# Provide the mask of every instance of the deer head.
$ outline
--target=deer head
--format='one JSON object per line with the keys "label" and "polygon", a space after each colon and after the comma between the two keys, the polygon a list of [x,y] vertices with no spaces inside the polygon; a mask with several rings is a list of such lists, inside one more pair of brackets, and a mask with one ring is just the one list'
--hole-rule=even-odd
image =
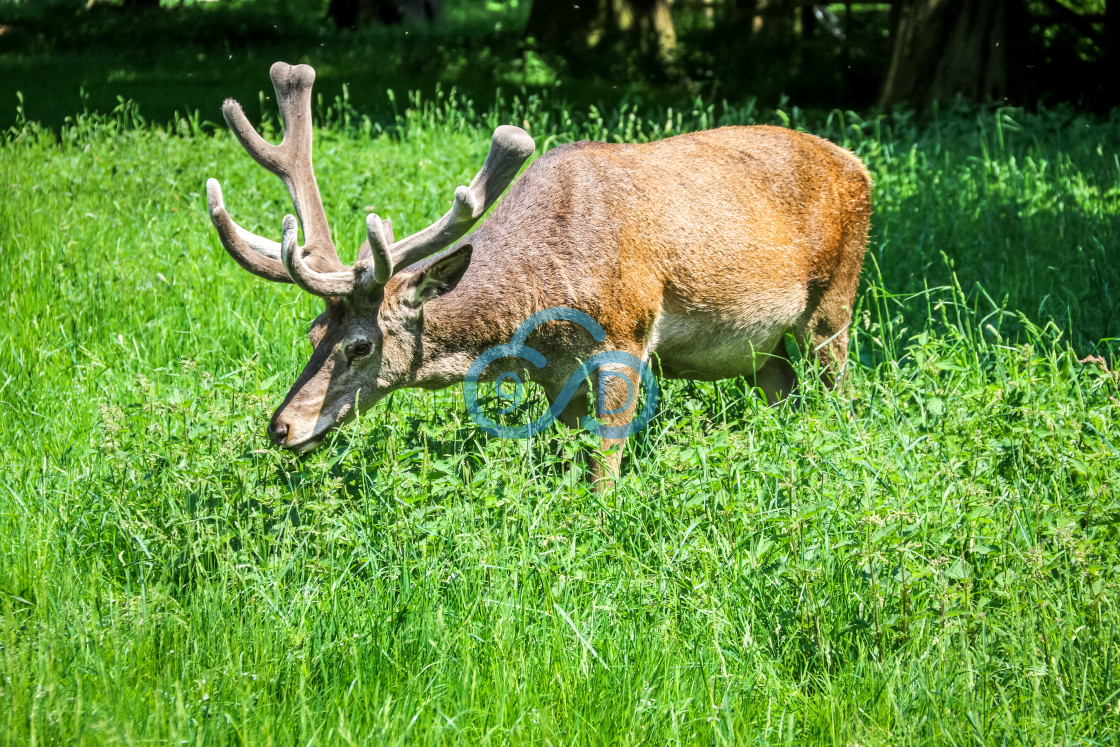
{"label": "deer head", "polygon": [[[312,324],[309,335],[313,348],[311,359],[272,418],[267,433],[278,445],[300,452],[315,448],[327,432],[393,390],[416,382],[424,303],[454,288],[471,261],[471,245],[466,243],[424,267],[410,267],[461,239],[505,190],[536,146],[528,134],[514,126],[497,127],[484,165],[468,186],[457,187],[452,208],[432,226],[396,242],[389,221],[372,214],[366,219],[367,237],[351,267],[342,262],[334,246],[312,165],[311,91],[316,74],[310,66],[276,62],[270,71],[283,123],[283,141],[276,146],[259,137],[236,100],[227,100],[221,109],[232,131],[253,159],[284,182],[297,214],[284,216],[279,243],[246,231],[231,219],[225,208],[221,188],[214,178],[206,182],[210,217],[226,250],[245,269],[268,280],[291,283],[325,300],[325,310]],[[303,230],[304,245],[297,245],[297,217]]]}

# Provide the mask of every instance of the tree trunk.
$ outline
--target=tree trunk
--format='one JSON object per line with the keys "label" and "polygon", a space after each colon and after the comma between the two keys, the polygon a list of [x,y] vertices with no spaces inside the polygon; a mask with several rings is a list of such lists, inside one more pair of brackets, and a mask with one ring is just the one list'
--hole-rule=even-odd
{"label": "tree trunk", "polygon": [[160,6],[160,0],[124,0],[122,7],[134,9],[158,9]]}
{"label": "tree trunk", "polygon": [[959,96],[974,101],[1018,99],[1022,94],[1019,72],[1025,29],[1023,0],[896,0],[892,13],[892,49],[887,72],[878,103],[881,109],[903,104],[925,109],[935,101],[947,101]]}
{"label": "tree trunk", "polygon": [[814,5],[803,5],[800,9],[800,17],[801,35],[802,39],[810,39],[814,36],[817,25],[817,18]]}
{"label": "tree trunk", "polygon": [[1106,108],[1120,106],[1120,79],[1115,72],[1120,68],[1120,0],[1107,0],[1105,11],[1104,29],[1105,41],[1105,57],[1104,78],[1106,82]]}
{"label": "tree trunk", "polygon": [[671,63],[676,57],[676,35],[668,0],[534,0],[526,28],[526,35],[534,38],[541,47],[570,57],[594,49],[620,42],[630,49],[654,58],[664,65]]}

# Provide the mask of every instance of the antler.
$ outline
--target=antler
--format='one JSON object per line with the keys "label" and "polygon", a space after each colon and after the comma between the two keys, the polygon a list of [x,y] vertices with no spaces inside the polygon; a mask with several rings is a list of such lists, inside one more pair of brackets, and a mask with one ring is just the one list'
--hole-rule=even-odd
{"label": "antler", "polygon": [[348,295],[356,286],[383,285],[396,272],[444,248],[464,236],[507,187],[536,146],[530,136],[520,128],[502,125],[495,130],[488,158],[469,186],[457,188],[452,209],[435,224],[398,242],[394,242],[390,223],[370,214],[367,219],[368,253],[364,246],[354,267],[343,265],[334,246],[312,166],[311,89],[316,75],[310,66],[276,62],[270,70],[284,126],[284,137],[279,145],[269,144],[254,131],[237,102],[229,98],[222,106],[226,121],[247,152],[263,167],[280,177],[287,187],[304,233],[305,245],[298,248],[296,218],[285,215],[280,244],[247,231],[234,222],[225,210],[220,184],[213,178],[206,182],[210,215],[224,247],[242,267],[265,279],[295,283],[308,292],[323,297]]}
{"label": "antler", "polygon": [[[304,231],[305,245],[297,249],[293,241],[280,244],[249,232],[237,225],[226,212],[219,183],[211,178],[207,184],[208,201],[212,220],[227,251],[247,270],[268,279],[296,283],[310,292],[321,296],[338,290],[338,278],[332,276],[344,273],[349,277],[350,271],[340,260],[330,237],[330,231],[312,166],[312,137],[311,94],[316,72],[309,66],[277,62],[269,70],[284,126],[284,136],[280,145],[272,145],[259,136],[236,101],[228,98],[221,107],[226,121],[246,151],[264,168],[280,177],[287,188]],[[309,265],[328,276],[332,283],[322,285],[316,277],[302,272]],[[293,253],[293,257],[285,258],[285,253]]]}
{"label": "antler", "polygon": [[457,187],[453,206],[440,220],[419,232],[394,243],[391,234],[387,238],[382,231],[384,222],[375,214],[367,216],[367,234],[374,257],[381,253],[387,268],[385,277],[376,281],[383,283],[396,272],[435,253],[463,236],[497,199],[513,179],[521,166],[535,148],[535,143],[525,131],[515,126],[503,125],[495,130],[489,152],[482,168],[468,186]]}

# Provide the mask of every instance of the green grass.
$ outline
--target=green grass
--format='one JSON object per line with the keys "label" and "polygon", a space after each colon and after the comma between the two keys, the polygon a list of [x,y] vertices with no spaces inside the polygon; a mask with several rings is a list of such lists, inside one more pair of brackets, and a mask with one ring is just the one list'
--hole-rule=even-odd
{"label": "green grass", "polygon": [[864,157],[877,180],[873,237],[858,303],[849,380],[839,393],[807,386],[792,405],[768,410],[738,382],[665,384],[661,412],[633,442],[617,489],[598,498],[565,466],[588,439],[557,429],[528,443],[486,438],[465,413],[460,390],[397,393],[304,460],[270,449],[262,429],[309,353],[302,333],[317,304],[290,286],[268,285],[237,268],[220,247],[204,211],[204,178],[220,177],[232,212],[251,229],[275,235],[288,203],[279,182],[252,163],[231,137],[187,120],[167,129],[144,126],[126,106],[109,118],[79,116],[56,135],[29,124],[9,133],[0,152],[0,433],[0,742],[8,744],[190,742],[201,744],[543,743],[1115,744],[1120,738],[1119,385],[1116,369],[1120,120],[1081,119],[1067,112],[943,114],[923,127],[908,121],[697,108],[680,113],[574,112],[523,99],[486,114],[445,98],[404,112],[385,130],[339,106],[322,114],[315,164],[344,259],[358,246],[366,204],[409,232],[429,222],[483,159],[493,123],[527,120],[540,146],[585,137],[638,140],[730,121],[785,121],[843,142]]}

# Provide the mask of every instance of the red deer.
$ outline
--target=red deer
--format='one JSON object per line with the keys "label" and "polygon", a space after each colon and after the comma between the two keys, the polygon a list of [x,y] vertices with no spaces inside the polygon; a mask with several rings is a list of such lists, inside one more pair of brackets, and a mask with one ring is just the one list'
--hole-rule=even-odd
{"label": "red deer", "polygon": [[[552,320],[535,329],[529,342],[548,359],[544,367],[523,366],[554,402],[575,369],[602,350],[620,351],[653,364],[663,377],[712,380],[745,375],[774,403],[793,390],[797,378],[784,342],[788,334],[818,362],[826,383],[835,383],[845,365],[853,303],[868,235],[871,178],[857,156],[819,137],[773,126],[725,127],[642,144],[570,143],[551,150],[527,168],[487,219],[460,241],[512,181],[535,147],[530,136],[515,126],[497,127],[485,164],[468,187],[458,187],[452,207],[435,225],[395,242],[390,223],[368,215],[367,237],[353,266],[344,265],[335,249],[312,166],[311,66],[277,63],[270,68],[285,131],[280,146],[259,137],[235,100],[223,103],[225,119],[250,156],[286,184],[305,238],[298,247],[296,217],[284,217],[281,244],[242,230],[227,214],[218,181],[207,182],[210,216],[225,248],[242,267],[265,279],[292,283],[325,300],[325,310],[310,326],[311,359],[271,419],[267,434],[279,445],[301,453],[316,447],[328,432],[400,387],[442,388],[463,381],[479,354],[507,342],[525,319],[547,308],[566,307],[590,316],[606,334],[600,342],[578,325]],[[633,417],[639,373],[620,370],[630,381],[604,376],[567,401],[559,420],[574,427],[585,417],[592,393],[606,426],[623,426]],[[623,439],[603,437],[606,462],[593,464],[593,478],[608,486],[619,468]],[[491,380],[503,369],[495,364],[481,380]]]}

